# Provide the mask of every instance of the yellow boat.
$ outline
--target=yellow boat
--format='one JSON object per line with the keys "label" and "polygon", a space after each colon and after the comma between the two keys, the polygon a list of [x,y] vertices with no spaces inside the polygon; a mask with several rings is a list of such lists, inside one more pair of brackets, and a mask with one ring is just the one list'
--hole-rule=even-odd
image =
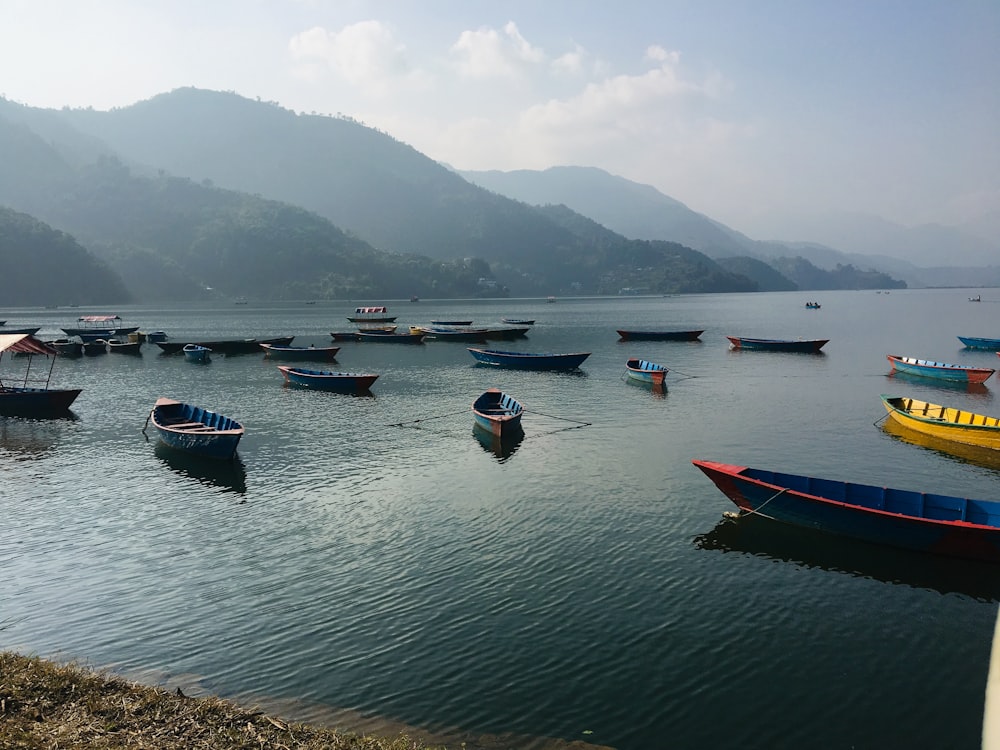
{"label": "yellow boat", "polygon": [[988,416],[905,397],[897,397],[882,395],[881,398],[890,418],[910,429],[941,440],[996,450],[1000,450],[1000,418]]}

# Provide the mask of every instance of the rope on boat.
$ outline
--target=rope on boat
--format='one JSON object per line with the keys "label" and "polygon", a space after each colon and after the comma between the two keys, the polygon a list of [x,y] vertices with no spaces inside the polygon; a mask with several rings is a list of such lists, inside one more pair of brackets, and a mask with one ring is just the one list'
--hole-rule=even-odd
{"label": "rope on boat", "polygon": [[884,414],[878,419],[874,422],[873,421],[873,426],[877,426],[883,421],[890,416],[888,412]]}
{"label": "rope on boat", "polygon": [[540,416],[563,421],[572,422],[576,424],[579,427],[589,426],[594,423],[553,415],[545,414],[537,411],[524,409],[525,414],[531,413]]}
{"label": "rope on boat", "polygon": [[151,410],[147,415],[145,423],[143,428],[142,429],[142,434],[146,435],[146,428],[147,428],[153,412]]}
{"label": "rope on boat", "polygon": [[746,511],[744,515],[760,514],[760,511],[769,503],[784,493],[788,491],[788,488],[783,488],[769,498],[757,508]]}

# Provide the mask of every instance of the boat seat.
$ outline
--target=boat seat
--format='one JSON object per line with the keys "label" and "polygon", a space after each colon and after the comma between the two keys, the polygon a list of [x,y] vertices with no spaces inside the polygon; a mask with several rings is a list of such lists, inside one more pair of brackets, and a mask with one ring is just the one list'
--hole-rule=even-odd
{"label": "boat seat", "polygon": [[176,423],[164,422],[165,426],[177,429],[188,429],[198,427],[206,427],[203,423],[199,422],[180,422]]}

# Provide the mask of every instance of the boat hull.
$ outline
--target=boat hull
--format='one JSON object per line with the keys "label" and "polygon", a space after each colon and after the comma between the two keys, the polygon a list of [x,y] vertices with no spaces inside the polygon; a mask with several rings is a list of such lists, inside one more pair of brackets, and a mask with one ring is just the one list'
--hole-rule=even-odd
{"label": "boat hull", "polygon": [[961,365],[936,362],[897,355],[886,355],[894,371],[919,376],[954,382],[982,384],[994,374],[995,369],[968,367]]}
{"label": "boat hull", "polygon": [[347,373],[312,370],[287,366],[278,366],[286,382],[292,385],[319,390],[343,393],[362,394],[369,392],[372,385],[378,379],[379,375],[370,373]]}
{"label": "boat hull", "polygon": [[9,416],[42,416],[66,412],[79,395],[83,389],[55,389],[20,387],[0,387],[0,415]]}
{"label": "boat hull", "polygon": [[181,353],[186,343],[193,343],[211,350],[215,353],[228,355],[260,353],[260,343],[266,343],[284,346],[289,345],[295,336],[288,336],[260,340],[252,338],[231,340],[207,341],[155,342],[164,353],[171,354]]}
{"label": "boat hull", "polygon": [[733,348],[738,349],[798,353],[819,353],[822,348],[830,340],[788,340],[760,339],[743,337],[727,336]]}
{"label": "boat hull", "polygon": [[959,340],[968,348],[973,349],[979,349],[1000,352],[1000,339],[988,338],[966,337],[958,336]]}
{"label": "boat hull", "polygon": [[647,331],[625,330],[617,330],[620,339],[624,341],[693,341],[698,340],[704,330],[680,331]]}
{"label": "boat hull", "polygon": [[260,345],[267,358],[275,360],[292,361],[334,361],[341,347],[304,347],[284,346],[262,343]]}
{"label": "boat hull", "polygon": [[945,441],[991,449],[1000,451],[1000,419],[910,398],[881,395],[882,402],[890,418],[911,430]]}
{"label": "boat hull", "polygon": [[239,422],[223,415],[194,406],[161,397],[156,403],[150,414],[150,420],[163,443],[172,448],[203,457],[221,459],[231,459],[235,456],[238,445],[244,434],[244,428]]}
{"label": "boat hull", "polygon": [[875,543],[944,555],[996,562],[1000,562],[1000,502],[978,500],[778,473],[695,459],[694,464],[741,510],[782,522]]}
{"label": "boat hull", "polygon": [[478,397],[472,406],[475,426],[498,438],[508,438],[513,437],[523,432],[521,421],[523,413],[523,406],[513,398],[495,388],[491,388]]}
{"label": "boat hull", "polygon": [[363,342],[386,343],[411,344],[420,344],[424,342],[425,335],[421,333],[414,334],[410,333],[380,332],[368,331],[359,331],[357,335],[357,340]]}
{"label": "boat hull", "polygon": [[184,346],[183,351],[184,356],[187,361],[197,363],[205,363],[210,361],[211,349],[197,345],[189,344]]}
{"label": "boat hull", "polygon": [[578,368],[582,362],[590,356],[590,352],[582,353],[555,354],[553,353],[539,354],[468,348],[468,350],[479,363],[506,368],[532,370],[569,370]]}
{"label": "boat hull", "polygon": [[630,380],[640,383],[656,387],[663,387],[665,383],[665,377],[669,369],[661,365],[644,360],[638,359],[631,359],[626,362],[626,373]]}

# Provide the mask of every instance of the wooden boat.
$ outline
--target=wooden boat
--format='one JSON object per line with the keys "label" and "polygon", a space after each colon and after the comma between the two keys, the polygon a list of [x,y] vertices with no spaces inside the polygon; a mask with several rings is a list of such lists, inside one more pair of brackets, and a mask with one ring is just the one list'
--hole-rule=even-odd
{"label": "wooden boat", "polygon": [[260,353],[260,343],[266,343],[284,346],[290,345],[295,336],[264,339],[251,338],[230,340],[173,342],[169,341],[157,342],[157,346],[165,353],[170,354],[181,353],[186,343],[193,343],[211,349],[214,353],[227,355]]}
{"label": "wooden boat", "polygon": [[318,361],[334,361],[338,352],[340,351],[340,347],[336,346],[319,347],[313,346],[286,346],[264,343],[259,343],[267,358],[281,360]]}
{"label": "wooden boat", "polygon": [[107,341],[104,339],[85,339],[82,342],[82,351],[85,356],[95,356],[102,355],[107,353]]}
{"label": "wooden boat", "polygon": [[467,348],[473,357],[480,363],[496,366],[517,369],[544,370],[566,370],[578,368],[585,359],[590,356],[590,352],[582,353],[534,353],[503,351],[487,349]]}
{"label": "wooden boat", "polygon": [[[0,415],[39,417],[65,413],[80,394],[82,389],[59,389],[49,388],[57,352],[54,348],[28,334],[5,334],[0,334],[0,357],[5,350],[11,354],[24,354],[29,357],[23,378],[13,379],[9,377],[0,381]],[[36,354],[52,358],[46,373],[36,375],[32,374],[32,361]]]}
{"label": "wooden boat", "polygon": [[395,321],[397,316],[389,316],[387,307],[383,306],[356,307],[353,315],[347,317],[347,321],[358,323],[390,323]]}
{"label": "wooden boat", "polygon": [[537,322],[533,319],[524,319],[518,318],[502,317],[500,321],[506,325],[519,326],[533,326]]}
{"label": "wooden boat", "polygon": [[358,341],[358,331],[335,331],[330,333],[330,335],[334,341]]}
{"label": "wooden boat", "polygon": [[138,330],[140,326],[123,326],[121,317],[117,315],[90,315],[88,316],[81,316],[76,320],[82,326],[74,328],[64,328],[60,329],[68,336],[79,336],[85,340],[99,338],[108,339],[118,336],[124,336]]}
{"label": "wooden boat", "polygon": [[702,471],[746,514],[752,513],[778,521],[872,542],[944,555],[1000,562],[1000,502],[897,489],[796,475],[709,461],[693,460],[694,465]]}
{"label": "wooden boat", "polygon": [[808,302],[804,304],[807,309],[820,309],[821,307],[820,303],[816,302]]}
{"label": "wooden boat", "polygon": [[507,435],[512,436],[522,431],[521,420],[524,410],[522,405],[512,397],[496,388],[490,388],[478,397],[471,406],[476,426],[490,434],[501,438]]}
{"label": "wooden boat", "polygon": [[0,333],[7,335],[21,334],[35,336],[40,329],[40,327],[30,327],[10,328],[4,327]]}
{"label": "wooden boat", "polygon": [[286,382],[290,384],[320,390],[359,394],[367,393],[372,385],[378,378],[379,374],[365,373],[333,372],[308,369],[279,365],[278,368],[284,377]]}
{"label": "wooden boat", "polygon": [[398,333],[391,331],[376,331],[358,330],[358,341],[365,342],[390,343],[417,344],[423,343],[425,335],[421,333],[414,334],[408,331],[405,333]]}
{"label": "wooden boat", "polygon": [[167,341],[168,335],[163,331],[153,331],[146,334],[146,340],[151,343],[159,343]]}
{"label": "wooden boat", "polygon": [[167,398],[159,398],[150,413],[147,423],[151,421],[162,442],[171,447],[201,456],[223,459],[230,459],[234,457],[239,443],[244,434],[244,427],[236,420],[208,410]]}
{"label": "wooden boat", "polygon": [[968,348],[973,349],[980,349],[992,351],[1000,351],[1000,339],[990,338],[966,337],[958,336],[959,340]]}
{"label": "wooden boat", "polygon": [[481,329],[458,327],[453,328],[445,326],[412,326],[409,331],[426,335],[430,339],[445,341],[472,342],[485,342],[486,340]]}
{"label": "wooden boat", "polygon": [[955,382],[972,383],[983,383],[995,373],[994,369],[970,367],[964,365],[950,364],[890,354],[886,356],[890,362],[894,371]]}
{"label": "wooden boat", "polygon": [[958,443],[1000,450],[1000,418],[989,416],[945,406],[926,402],[911,398],[882,395],[881,399],[889,417],[910,429],[933,437]]}
{"label": "wooden boat", "polygon": [[67,356],[72,357],[81,356],[83,352],[83,345],[82,341],[65,338],[61,338],[46,342],[56,350],[57,355],[62,356]]}
{"label": "wooden boat", "polygon": [[665,377],[668,371],[667,367],[643,359],[633,358],[626,361],[626,372],[628,377],[633,380],[646,384],[659,387],[663,387],[665,383]]}
{"label": "wooden boat", "polygon": [[188,361],[198,363],[205,363],[209,362],[212,349],[196,344],[190,343],[184,345],[182,350],[185,358]]}
{"label": "wooden boat", "polygon": [[693,341],[698,340],[704,330],[671,331],[629,330],[617,330],[620,339],[624,341],[635,341],[639,340],[650,341]]}
{"label": "wooden boat", "polygon": [[511,340],[525,337],[530,328],[524,325],[519,327],[499,327],[493,328],[487,327],[482,329],[484,338],[488,340]]}
{"label": "wooden boat", "polygon": [[431,326],[444,326],[467,327],[472,325],[472,320],[431,320]]}
{"label": "wooden boat", "polygon": [[107,340],[107,350],[111,353],[117,353],[137,355],[141,353],[141,347],[143,342],[138,340],[134,341],[123,341],[115,339]]}
{"label": "wooden boat", "polygon": [[727,336],[733,349],[739,349],[769,351],[804,353],[818,353],[829,340],[805,340],[765,339],[731,336]]}

